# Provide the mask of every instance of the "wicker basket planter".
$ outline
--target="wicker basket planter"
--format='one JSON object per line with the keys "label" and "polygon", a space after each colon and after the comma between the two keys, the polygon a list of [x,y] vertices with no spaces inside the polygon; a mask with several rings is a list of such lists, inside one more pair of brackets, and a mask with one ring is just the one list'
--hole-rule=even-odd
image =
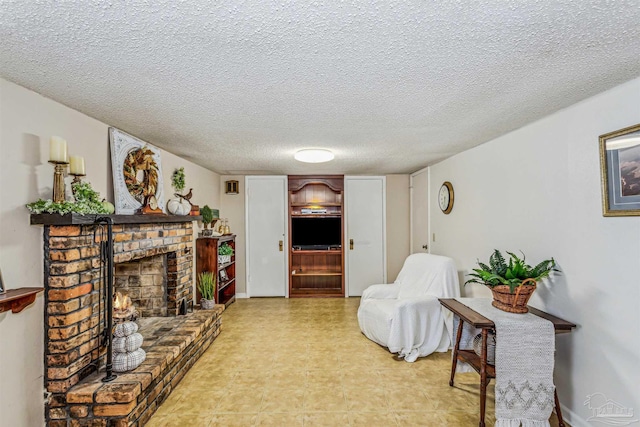
{"label": "wicker basket planter", "polygon": [[497,308],[506,312],[523,314],[528,312],[528,301],[536,288],[536,281],[533,279],[526,279],[516,288],[514,293],[511,293],[509,286],[505,285],[496,286],[491,288],[494,300],[493,300],[492,305]]}

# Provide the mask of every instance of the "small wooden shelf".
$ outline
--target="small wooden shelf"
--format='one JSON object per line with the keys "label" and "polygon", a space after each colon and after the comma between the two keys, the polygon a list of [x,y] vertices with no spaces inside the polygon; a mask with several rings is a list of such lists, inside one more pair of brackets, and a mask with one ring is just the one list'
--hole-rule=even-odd
{"label": "small wooden shelf", "polygon": [[236,263],[234,262],[236,261],[232,261],[227,263],[222,264],[218,264],[218,270],[224,269]]}
{"label": "small wooden shelf", "polygon": [[[197,276],[204,272],[212,272],[216,278],[217,287],[214,298],[217,304],[222,304],[228,306],[235,301],[236,286],[235,273],[235,235],[222,235],[224,236],[204,237],[199,237],[196,241],[196,274]],[[218,255],[220,246],[226,243],[233,248],[234,252],[231,257],[231,261],[223,264],[218,263]],[[220,272],[225,271],[228,280],[220,283]],[[196,300],[199,301],[201,297],[200,291],[196,287]]]}
{"label": "small wooden shelf", "polygon": [[290,298],[305,297],[305,298],[312,297],[343,297],[342,287],[338,287],[334,288],[304,288],[292,289],[290,293]]}
{"label": "small wooden shelf", "polygon": [[341,214],[339,212],[337,213],[315,214],[302,214],[294,212],[291,212],[291,217],[300,218],[341,218]]}
{"label": "small wooden shelf", "polygon": [[14,313],[18,313],[35,301],[36,295],[44,290],[44,288],[38,287],[27,287],[23,288],[13,289],[7,290],[5,294],[0,294],[0,313],[10,310]]}
{"label": "small wooden shelf", "polygon": [[319,202],[317,203],[291,203],[292,208],[293,207],[304,207],[313,208],[320,205],[323,207],[341,207],[343,203],[341,203]]}
{"label": "small wooden shelf", "polygon": [[342,253],[341,249],[335,249],[330,250],[293,250],[292,253],[293,255],[304,254],[302,255],[311,254],[324,254],[340,256],[342,255]]}
{"label": "small wooden shelf", "polygon": [[[479,374],[481,370],[481,358],[472,350],[459,350],[458,353],[459,358],[468,363]],[[487,363],[486,368],[488,378],[496,378],[495,370],[495,366]]]}
{"label": "small wooden shelf", "polygon": [[341,272],[321,271],[309,271],[299,272],[295,271],[297,272],[292,272],[292,276],[341,276],[342,274]]}
{"label": "small wooden shelf", "polygon": [[234,283],[235,279],[234,277],[233,279],[231,279],[226,282],[223,283],[225,284],[219,284],[218,287],[218,291],[221,291],[228,287],[230,285]]}

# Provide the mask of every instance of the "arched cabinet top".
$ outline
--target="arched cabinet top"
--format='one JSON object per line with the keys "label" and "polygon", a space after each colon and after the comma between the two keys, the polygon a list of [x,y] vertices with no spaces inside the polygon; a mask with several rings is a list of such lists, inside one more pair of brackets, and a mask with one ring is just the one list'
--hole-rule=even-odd
{"label": "arched cabinet top", "polygon": [[291,215],[300,215],[305,213],[299,208],[324,208],[327,214],[334,215],[340,215],[343,200],[344,178],[342,175],[330,175],[320,176],[307,175],[303,176],[289,176],[288,185],[290,197]]}
{"label": "arched cabinet top", "polygon": [[288,187],[290,192],[298,192],[306,186],[314,184],[317,185],[324,185],[330,188],[335,193],[342,193],[344,188],[344,176],[340,175],[320,175],[316,176],[312,175],[290,175],[288,178]]}

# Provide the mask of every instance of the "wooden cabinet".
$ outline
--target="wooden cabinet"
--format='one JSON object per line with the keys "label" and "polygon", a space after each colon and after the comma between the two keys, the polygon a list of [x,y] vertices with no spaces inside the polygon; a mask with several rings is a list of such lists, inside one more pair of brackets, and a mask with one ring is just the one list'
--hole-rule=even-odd
{"label": "wooden cabinet", "polygon": [[288,184],[289,190],[289,265],[290,269],[289,292],[290,297],[304,297],[314,296],[337,297],[344,296],[343,225],[342,215],[343,197],[343,176],[289,176]]}
{"label": "wooden cabinet", "polygon": [[[227,306],[235,301],[236,276],[235,259],[235,235],[226,235],[228,236],[210,237],[201,237],[196,240],[196,276],[203,272],[213,272],[217,278],[216,284],[215,301],[218,304],[224,304]],[[233,255],[228,259],[223,259],[218,253],[220,247],[226,243],[233,248]],[[201,298],[200,292],[196,288],[197,303]]]}
{"label": "wooden cabinet", "polygon": [[291,255],[291,276],[290,280],[291,286],[291,296],[343,296],[342,283],[343,283],[342,260],[342,249],[335,250],[292,250]]}

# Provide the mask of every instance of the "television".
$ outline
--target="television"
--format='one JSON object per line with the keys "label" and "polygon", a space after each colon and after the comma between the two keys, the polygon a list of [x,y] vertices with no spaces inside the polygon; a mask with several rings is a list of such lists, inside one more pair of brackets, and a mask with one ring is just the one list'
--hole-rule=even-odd
{"label": "television", "polygon": [[310,250],[315,249],[324,249],[339,248],[342,243],[342,223],[340,217],[292,217],[291,222],[291,235],[292,245],[294,249]]}

